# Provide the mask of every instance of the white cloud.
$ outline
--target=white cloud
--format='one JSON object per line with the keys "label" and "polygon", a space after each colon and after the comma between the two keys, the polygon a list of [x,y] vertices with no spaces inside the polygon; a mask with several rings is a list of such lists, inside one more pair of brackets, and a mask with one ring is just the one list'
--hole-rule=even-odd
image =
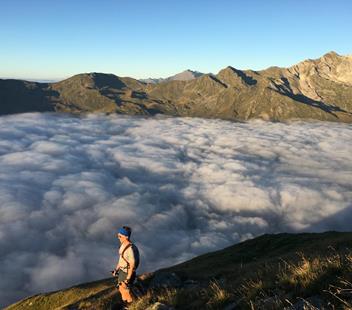
{"label": "white cloud", "polygon": [[133,235],[142,253],[141,270],[152,270],[179,262],[205,252],[215,250],[266,232],[281,232],[339,230],[349,230],[352,217],[352,164],[350,159],[352,148],[352,125],[319,122],[311,123],[298,122],[287,124],[261,122],[235,123],[226,121],[184,118],[151,118],[91,115],[83,118],[49,114],[23,114],[0,117],[0,274],[0,304],[6,304],[25,296],[43,291],[58,289],[78,283],[107,277],[116,259],[117,241],[113,235],[121,225],[127,224],[133,227]]}

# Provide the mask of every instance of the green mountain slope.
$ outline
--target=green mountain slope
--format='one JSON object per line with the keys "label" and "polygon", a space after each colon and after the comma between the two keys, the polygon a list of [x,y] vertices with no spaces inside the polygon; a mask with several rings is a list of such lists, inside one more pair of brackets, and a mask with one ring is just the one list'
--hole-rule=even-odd
{"label": "green mountain slope", "polygon": [[[266,235],[231,246],[222,250],[202,255],[184,263],[141,276],[140,286],[144,288],[144,294],[129,308],[134,309],[146,309],[153,306],[157,302],[169,305],[177,309],[242,309],[302,309],[305,303],[307,309],[323,308],[330,309],[348,309],[352,304],[352,233],[327,232],[316,234],[288,234]],[[111,278],[95,282],[81,285],[60,291],[33,296],[8,307],[7,310],[28,309],[117,309],[120,301]]]}
{"label": "green mountain slope", "polygon": [[262,71],[240,70],[230,67],[221,70],[217,75],[205,74],[189,80],[171,80],[155,84],[146,83],[130,78],[118,77],[112,74],[95,73],[79,74],[61,82],[48,84],[9,80],[0,80],[0,114],[4,114],[35,111],[57,111],[75,113],[94,112],[117,113],[135,115],[152,115],[158,113],[179,116],[192,116],[238,120],[245,120],[259,118],[267,120],[282,121],[289,119],[311,119],[348,122],[352,122],[352,56],[342,56],[331,52],[316,60],[307,60],[289,68],[272,67]]}

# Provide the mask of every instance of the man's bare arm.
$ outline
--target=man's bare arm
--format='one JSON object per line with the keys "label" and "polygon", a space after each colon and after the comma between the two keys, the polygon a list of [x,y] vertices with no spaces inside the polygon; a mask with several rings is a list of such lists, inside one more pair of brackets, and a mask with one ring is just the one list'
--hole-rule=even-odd
{"label": "man's bare arm", "polygon": [[113,273],[113,276],[116,276],[118,271],[120,267],[119,266],[119,262],[117,262],[116,266],[112,273]]}
{"label": "man's bare arm", "polygon": [[130,263],[128,271],[126,280],[130,280],[132,276],[135,266],[135,262],[131,262],[133,263]]}

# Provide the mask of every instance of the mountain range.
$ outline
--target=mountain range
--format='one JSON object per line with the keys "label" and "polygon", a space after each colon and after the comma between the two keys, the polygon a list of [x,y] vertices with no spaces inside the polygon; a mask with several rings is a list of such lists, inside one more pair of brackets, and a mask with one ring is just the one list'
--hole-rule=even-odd
{"label": "mountain range", "polygon": [[113,74],[97,73],[82,73],[56,83],[42,83],[10,79],[0,80],[0,115],[27,112],[57,112],[80,113],[93,112],[116,113],[134,115],[153,115],[158,114],[238,120],[261,119],[275,121],[284,121],[290,119],[310,119],[330,121],[352,122],[352,56],[341,56],[334,52],[329,52],[320,58],[313,60],[306,60],[288,68],[272,67],[260,71],[236,69],[230,66],[223,69],[217,74],[203,74],[189,70],[164,80],[142,81],[128,77],[119,77]]}

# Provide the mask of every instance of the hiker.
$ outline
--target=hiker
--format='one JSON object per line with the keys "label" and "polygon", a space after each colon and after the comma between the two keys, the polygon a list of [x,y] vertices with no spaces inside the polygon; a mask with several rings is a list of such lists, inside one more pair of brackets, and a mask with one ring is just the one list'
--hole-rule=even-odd
{"label": "hiker", "polygon": [[131,228],[127,226],[122,226],[116,235],[119,239],[121,245],[119,249],[119,259],[117,264],[113,272],[113,276],[117,276],[118,280],[118,286],[123,302],[128,305],[133,301],[133,296],[131,290],[131,286],[132,286],[136,276],[136,270],[139,264],[139,255],[138,248],[132,243],[130,239],[131,233]]}

